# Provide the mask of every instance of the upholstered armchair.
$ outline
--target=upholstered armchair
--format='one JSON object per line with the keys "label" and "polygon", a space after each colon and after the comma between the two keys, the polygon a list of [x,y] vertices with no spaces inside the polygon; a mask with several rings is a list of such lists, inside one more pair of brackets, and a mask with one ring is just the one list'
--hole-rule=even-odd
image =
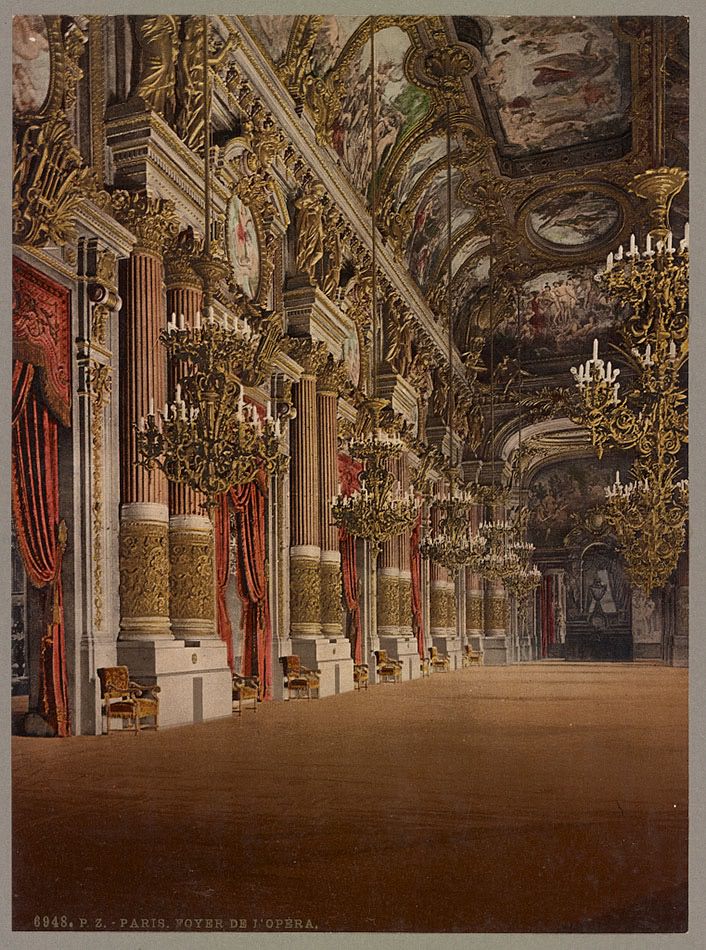
{"label": "upholstered armchair", "polygon": [[369,668],[367,664],[355,664],[353,669],[354,687],[355,689],[359,690],[363,688],[367,690],[369,679]]}
{"label": "upholstered armchair", "polygon": [[431,666],[434,671],[443,672],[449,671],[450,667],[450,660],[448,655],[438,653],[437,647],[431,646],[429,649]]}
{"label": "upholstered armchair", "polygon": [[483,653],[473,649],[472,645],[466,645],[464,649],[464,653],[462,657],[462,664],[463,668],[468,668],[475,665],[480,666],[483,662]]}
{"label": "upholstered armchair", "polygon": [[431,673],[430,662],[429,658],[425,657],[420,657],[420,672],[422,678],[426,677],[430,677]]}
{"label": "upholstered armchair", "polygon": [[312,690],[316,690],[316,695],[318,699],[320,684],[320,670],[310,670],[302,665],[299,656],[293,655],[279,658],[283,666],[285,682],[288,692],[288,700],[295,696],[304,696],[308,699],[312,699]]}
{"label": "upholstered armchair", "polygon": [[99,668],[97,671],[101,686],[102,714],[106,715],[106,731],[109,735],[111,719],[127,720],[133,727],[136,734],[140,732],[142,718],[154,720],[149,727],[158,729],[159,700],[157,696],[161,688],[156,685],[143,685],[130,680],[128,666],[115,666],[117,667]]}
{"label": "upholstered armchair", "polygon": [[238,715],[242,715],[243,702],[252,701],[254,710],[256,713],[260,690],[259,677],[246,677],[239,674],[233,674],[232,683],[232,693],[233,703],[238,702]]}
{"label": "upholstered armchair", "polygon": [[381,682],[401,682],[402,664],[400,661],[388,657],[386,650],[377,650],[374,654],[376,658],[376,670]]}

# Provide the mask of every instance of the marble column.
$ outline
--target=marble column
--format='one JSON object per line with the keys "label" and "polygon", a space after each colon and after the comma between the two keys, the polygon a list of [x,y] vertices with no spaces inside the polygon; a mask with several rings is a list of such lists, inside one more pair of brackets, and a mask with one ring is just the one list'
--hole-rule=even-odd
{"label": "marble column", "polygon": [[157,411],[167,398],[165,351],[157,339],[166,322],[166,306],[162,252],[166,237],[175,226],[172,211],[163,200],[136,194],[126,198],[120,219],[138,238],[131,257],[121,264],[121,295],[124,302],[122,361],[120,379],[121,480],[120,591],[121,610],[120,635],[121,640],[147,640],[172,637],[169,613],[168,491],[166,476],[157,468],[148,471],[139,464],[136,442],[135,424],[148,413],[151,402]]}
{"label": "marble column", "polygon": [[331,508],[332,499],[338,492],[338,430],[337,409],[339,385],[342,381],[342,369],[331,360],[327,363],[319,374],[317,396],[319,475],[319,532],[321,548],[320,565],[320,615],[322,636],[343,637],[343,616],[341,562],[338,540],[338,528],[333,519]]}
{"label": "marble column", "polygon": [[[157,467],[148,472],[138,464],[134,425],[147,413],[152,402],[156,411],[168,400],[166,353],[157,337],[167,321],[163,253],[167,240],[176,237],[178,227],[171,203],[139,193],[121,193],[112,201],[119,218],[138,239],[130,259],[121,267],[121,295],[124,301],[123,339],[120,381],[121,473],[120,588],[121,615],[117,662],[127,665],[134,680],[160,685],[160,725],[174,725],[232,714],[232,692],[225,645],[212,639],[207,647],[198,640],[174,639],[170,616],[169,492],[166,477]],[[178,554],[178,559],[191,575],[199,570],[199,565],[189,564]]]}
{"label": "marble column", "polygon": [[507,652],[507,596],[502,581],[501,580],[485,581],[484,637],[485,665],[506,665],[508,661]]}
{"label": "marble column", "polygon": [[[170,617],[174,636],[183,639],[197,639],[215,637],[215,573],[212,523],[202,507],[203,496],[184,484],[169,483]],[[196,313],[201,308],[202,282],[191,266],[196,249],[191,232],[185,231],[169,244],[165,253],[165,264],[167,295],[167,315],[175,314],[178,321],[183,316],[185,327],[192,327]],[[174,400],[176,384],[190,369],[182,362],[172,361],[168,367],[168,402]]]}
{"label": "marble column", "polygon": [[291,504],[290,591],[290,620],[293,639],[314,638],[321,636],[321,619],[320,566],[321,557],[319,499],[320,494],[319,471],[319,451],[317,431],[316,376],[312,368],[308,368],[294,387],[293,398],[296,416],[292,423]]}
{"label": "marble column", "polygon": [[[398,539],[399,552],[398,556],[399,572],[399,629],[400,635],[405,637],[412,636],[413,631],[412,618],[411,587],[411,554],[410,550],[411,528],[402,533]],[[400,484],[401,492],[406,493],[410,487],[410,476],[408,455],[405,451],[400,458],[399,462]]]}

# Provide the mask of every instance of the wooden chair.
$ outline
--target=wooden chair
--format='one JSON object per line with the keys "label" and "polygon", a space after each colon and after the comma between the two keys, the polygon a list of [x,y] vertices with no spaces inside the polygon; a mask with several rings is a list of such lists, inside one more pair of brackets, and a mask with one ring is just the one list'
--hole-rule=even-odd
{"label": "wooden chair", "polygon": [[443,672],[448,672],[450,669],[450,659],[448,655],[439,654],[436,646],[431,646],[429,649],[431,666],[434,671]]}
{"label": "wooden chair", "polygon": [[239,715],[242,715],[243,701],[253,700],[253,708],[256,713],[260,690],[259,677],[246,677],[239,674],[233,674],[232,689],[232,694],[233,702],[238,702],[238,709]]}
{"label": "wooden chair", "polygon": [[430,677],[431,673],[430,662],[429,658],[424,657],[420,657],[420,670],[422,678],[426,677]]}
{"label": "wooden chair", "polygon": [[115,718],[131,722],[137,735],[140,731],[142,718],[153,718],[153,723],[150,728],[158,729],[159,700],[156,694],[160,693],[160,687],[156,685],[143,685],[130,680],[128,666],[117,666],[105,668],[99,668],[97,672],[101,685],[102,712],[106,717],[106,734],[110,734],[110,720]]}
{"label": "wooden chair", "polygon": [[369,668],[367,664],[355,664],[353,670],[354,688],[358,690],[363,689],[367,690],[369,679]]}
{"label": "wooden chair", "polygon": [[464,649],[464,653],[462,657],[462,668],[468,668],[475,665],[478,666],[482,665],[483,661],[483,653],[474,649],[471,645],[466,645]]}
{"label": "wooden chair", "polygon": [[402,662],[388,657],[386,650],[378,650],[374,652],[376,659],[376,670],[381,682],[401,682],[402,668]]}
{"label": "wooden chair", "polygon": [[288,698],[305,695],[307,699],[312,699],[312,690],[316,689],[316,694],[318,699],[320,684],[320,670],[310,670],[303,666],[298,655],[280,657],[284,672],[285,681],[288,691]]}

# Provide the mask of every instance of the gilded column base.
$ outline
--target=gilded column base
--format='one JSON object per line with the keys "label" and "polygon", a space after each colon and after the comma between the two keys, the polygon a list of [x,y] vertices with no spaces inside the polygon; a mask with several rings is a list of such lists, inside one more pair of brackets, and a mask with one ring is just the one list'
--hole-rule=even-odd
{"label": "gilded column base", "polygon": [[342,579],[339,552],[324,551],[321,556],[320,567],[320,575],[321,635],[329,637],[343,637],[343,620]]}
{"label": "gilded column base", "polygon": [[[120,639],[152,639],[160,637],[172,638],[169,612],[169,543],[167,522],[155,520],[134,520],[124,517],[120,526],[119,553],[120,585]],[[164,507],[153,505],[155,509]]]}
{"label": "gilded column base", "polygon": [[210,638],[215,636],[215,583],[213,541],[210,521],[200,516],[177,516],[171,519],[169,537],[170,579],[170,611],[173,635],[179,639]]}
{"label": "gilded column base", "polygon": [[413,628],[411,594],[411,574],[408,572],[400,572],[399,583],[399,612],[398,619],[400,634],[406,636],[411,634]]}
{"label": "gilded column base", "polygon": [[299,637],[309,638],[321,636],[321,595],[320,550],[312,547],[312,556],[290,553],[290,625],[292,638]]}
{"label": "gilded column base", "polygon": [[397,636],[399,631],[400,578],[398,570],[382,568],[378,571],[377,588],[377,616],[378,636]]}

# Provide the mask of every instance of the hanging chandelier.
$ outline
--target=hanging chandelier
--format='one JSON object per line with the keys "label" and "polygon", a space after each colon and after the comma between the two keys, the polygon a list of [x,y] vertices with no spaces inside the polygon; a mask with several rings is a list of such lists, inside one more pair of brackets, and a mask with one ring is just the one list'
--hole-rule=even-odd
{"label": "hanging chandelier", "polygon": [[287,468],[288,458],[282,451],[281,417],[272,417],[270,402],[263,421],[255,405],[245,403],[244,388],[240,380],[245,370],[253,365],[260,341],[259,334],[253,331],[242,308],[238,314],[225,314],[218,320],[211,304],[211,282],[223,275],[223,264],[211,251],[210,85],[209,81],[207,17],[204,17],[203,42],[204,184],[204,252],[193,264],[204,280],[204,320],[197,311],[193,327],[186,327],[183,315],[173,315],[158,337],[169,359],[188,368],[176,389],[174,401],[156,412],[150,397],[148,414],[136,427],[136,442],[141,464],[150,470],[156,464],[170,481],[186,485],[204,496],[203,507],[210,511],[217,505],[217,496],[233,487],[252,482],[260,471],[270,474],[280,474]]}
{"label": "hanging chandelier", "polygon": [[403,440],[382,421],[390,402],[377,396],[378,334],[377,263],[377,196],[376,192],[377,148],[375,117],[375,17],[371,17],[370,36],[370,98],[371,188],[372,272],[371,276],[372,328],[370,394],[359,411],[359,429],[347,442],[347,450],[351,457],[360,461],[363,466],[359,476],[360,488],[348,495],[339,493],[331,501],[333,519],[338,526],[343,528],[351,535],[365,539],[370,543],[374,583],[377,558],[383,543],[411,528],[418,517],[421,501],[411,489],[403,494],[390,466],[401,454],[404,447]]}
{"label": "hanging chandelier", "polygon": [[631,234],[629,250],[608,255],[605,271],[598,277],[619,304],[630,311],[620,330],[623,345],[615,348],[630,368],[631,376],[621,396],[620,369],[600,358],[597,338],[594,342],[592,358],[572,371],[582,404],[578,420],[588,429],[600,459],[606,446],[635,450],[637,456],[631,468],[631,481],[623,485],[617,471],[615,483],[606,490],[606,513],[633,582],[648,593],[664,584],[674,570],[685,540],[688,511],[688,482],[683,476],[677,457],[688,438],[687,390],[684,369],[688,360],[688,311],[689,237],[688,222],[677,248],[667,224],[670,201],[686,182],[686,173],[680,169],[661,168],[637,177],[632,190],[651,199],[652,226],[642,251]]}
{"label": "hanging chandelier", "polygon": [[487,542],[483,535],[473,531],[471,517],[478,500],[477,494],[461,484],[460,471],[453,465],[454,443],[455,375],[453,368],[452,247],[451,127],[450,98],[452,86],[447,89],[446,108],[446,134],[447,260],[447,298],[448,362],[447,423],[450,445],[449,451],[450,459],[447,494],[445,498],[437,499],[433,503],[440,515],[435,531],[427,527],[427,532],[419,547],[421,555],[442,565],[455,576],[465,566],[475,572],[481,569]]}

